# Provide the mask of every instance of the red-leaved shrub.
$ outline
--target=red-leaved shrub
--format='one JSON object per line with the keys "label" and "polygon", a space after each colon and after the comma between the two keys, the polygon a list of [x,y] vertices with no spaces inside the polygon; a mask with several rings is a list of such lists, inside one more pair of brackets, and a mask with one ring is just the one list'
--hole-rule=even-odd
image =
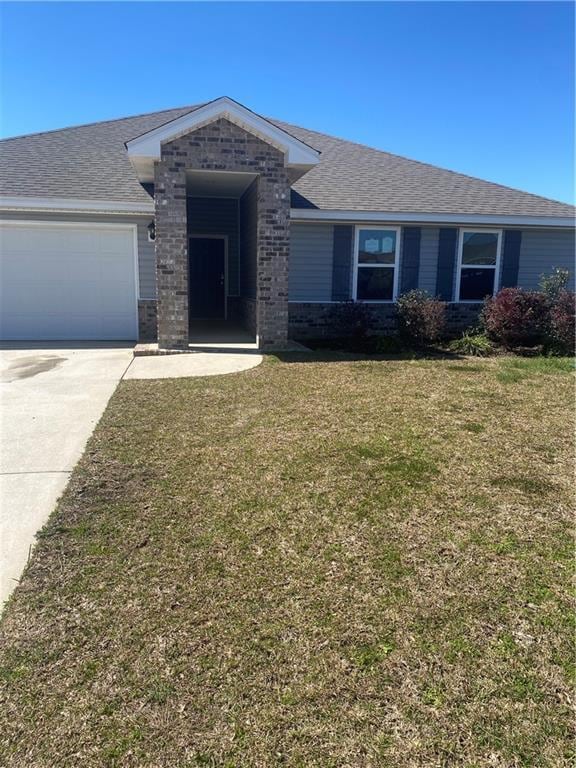
{"label": "red-leaved shrub", "polygon": [[525,346],[534,346],[545,341],[547,334],[549,322],[549,303],[544,293],[537,291],[530,291],[519,288],[503,288],[493,297],[486,299],[482,314],[482,321],[488,335],[494,340],[508,349]]}
{"label": "red-leaved shrub", "polygon": [[574,292],[562,288],[550,308],[550,334],[552,343],[558,350],[567,354],[573,354],[576,346],[576,327],[575,306],[576,298]]}
{"label": "red-leaved shrub", "polygon": [[437,341],[443,336],[445,329],[446,304],[441,301],[430,296],[426,291],[418,290],[412,290],[398,297],[397,306],[399,325],[401,334],[412,342],[418,344],[425,344]]}

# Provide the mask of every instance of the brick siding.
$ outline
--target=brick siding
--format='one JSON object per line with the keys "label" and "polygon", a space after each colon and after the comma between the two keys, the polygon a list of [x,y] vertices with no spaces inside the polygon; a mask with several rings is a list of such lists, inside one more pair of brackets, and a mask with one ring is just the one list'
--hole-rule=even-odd
{"label": "brick siding", "polygon": [[[331,327],[329,313],[337,304],[328,302],[321,303],[289,302],[289,334],[291,338],[303,340],[317,338],[329,338],[334,335],[334,331]],[[477,324],[482,304],[467,304],[449,303],[447,307],[446,317],[447,321],[447,330],[450,335],[457,335],[462,331]],[[392,304],[373,304],[368,306],[374,321],[372,327],[374,332],[392,334],[397,331],[396,305]]]}

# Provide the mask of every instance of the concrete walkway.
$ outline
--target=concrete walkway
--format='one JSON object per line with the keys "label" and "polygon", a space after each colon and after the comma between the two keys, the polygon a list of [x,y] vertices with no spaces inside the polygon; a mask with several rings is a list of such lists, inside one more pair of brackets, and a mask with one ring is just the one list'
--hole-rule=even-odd
{"label": "concrete walkway", "polygon": [[259,365],[263,359],[261,355],[249,352],[241,353],[213,352],[188,353],[169,355],[158,355],[135,357],[124,376],[125,379],[156,379],[221,375],[244,371]]}
{"label": "concrete walkway", "polygon": [[44,525],[66,485],[72,470],[80,457],[91,434],[116,386],[133,359],[131,346],[72,344],[60,347],[53,344],[3,344],[0,353],[0,607],[8,597],[17,583],[26,564],[38,530]]}

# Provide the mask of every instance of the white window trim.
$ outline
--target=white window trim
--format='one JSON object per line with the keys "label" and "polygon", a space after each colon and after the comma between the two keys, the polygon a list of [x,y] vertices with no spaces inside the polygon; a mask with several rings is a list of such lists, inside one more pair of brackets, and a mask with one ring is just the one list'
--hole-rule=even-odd
{"label": "white window trim", "polygon": [[[458,238],[458,251],[456,277],[456,282],[455,301],[459,303],[474,304],[481,303],[483,299],[465,300],[460,300],[461,278],[462,268],[485,269],[495,269],[493,291],[492,295],[495,295],[499,289],[502,242],[502,237],[503,231],[500,229],[489,229],[469,226],[469,227],[460,228]],[[463,240],[465,232],[469,232],[489,234],[497,234],[497,240],[496,261],[494,265],[486,265],[462,264],[463,248],[464,243]]]}
{"label": "white window trim", "polygon": [[[399,273],[399,260],[401,228],[393,226],[382,226],[365,224],[355,226],[354,247],[353,273],[352,299],[367,304],[391,304],[395,302],[398,295]],[[359,264],[359,235],[361,230],[391,231],[395,232],[395,241],[394,264]],[[393,290],[392,299],[371,300],[357,299],[358,269],[369,268],[375,268],[394,269]]]}

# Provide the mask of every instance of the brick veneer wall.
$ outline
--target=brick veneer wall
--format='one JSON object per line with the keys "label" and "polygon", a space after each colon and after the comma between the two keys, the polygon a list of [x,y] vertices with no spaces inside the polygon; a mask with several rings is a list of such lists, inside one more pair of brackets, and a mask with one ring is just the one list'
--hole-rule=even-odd
{"label": "brick veneer wall", "polygon": [[477,325],[479,321],[479,316],[484,303],[472,303],[468,304],[456,303],[449,303],[447,309],[447,327],[451,333],[458,333],[466,329]]}
{"label": "brick veneer wall", "polygon": [[139,341],[146,342],[156,341],[157,337],[157,301],[152,299],[148,300],[139,299],[138,305]]}
{"label": "brick veneer wall", "polygon": [[[303,303],[289,302],[289,337],[296,339],[329,338],[335,334],[330,326],[329,311],[338,305],[334,303]],[[482,304],[464,304],[450,303],[447,307],[446,317],[447,321],[447,329],[449,334],[457,334],[466,329],[477,324]],[[394,304],[368,305],[374,321],[373,330],[379,333],[394,334],[397,330],[397,323],[396,308]]]}
{"label": "brick veneer wall", "polygon": [[257,232],[256,317],[260,346],[265,349],[280,348],[286,344],[288,325],[288,284],[290,188],[283,155],[280,151],[225,119],[219,119],[208,125],[186,134],[162,145],[161,158],[155,165],[156,250],[158,295],[158,335],[160,347],[181,349],[188,345],[188,260],[186,206],[186,170],[201,170],[249,172],[258,174]]}

